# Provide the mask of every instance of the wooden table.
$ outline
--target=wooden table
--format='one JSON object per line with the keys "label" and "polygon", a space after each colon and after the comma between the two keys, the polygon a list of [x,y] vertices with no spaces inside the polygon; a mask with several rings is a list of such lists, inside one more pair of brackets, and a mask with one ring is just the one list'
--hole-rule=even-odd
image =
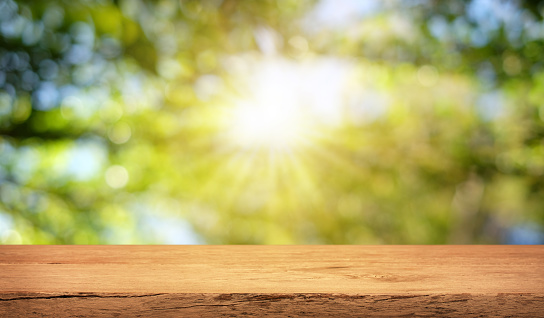
{"label": "wooden table", "polygon": [[459,317],[491,316],[544,317],[544,246],[0,246],[0,317],[69,317],[73,316],[118,317],[163,317],[310,316],[326,317],[405,316],[436,316]]}

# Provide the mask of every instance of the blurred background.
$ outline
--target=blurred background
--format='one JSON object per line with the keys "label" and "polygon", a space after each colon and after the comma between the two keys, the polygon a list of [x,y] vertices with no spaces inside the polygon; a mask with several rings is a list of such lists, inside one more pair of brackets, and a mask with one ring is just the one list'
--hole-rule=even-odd
{"label": "blurred background", "polygon": [[444,1],[315,0],[97,1],[0,1],[0,244],[544,244],[544,2],[504,0]]}

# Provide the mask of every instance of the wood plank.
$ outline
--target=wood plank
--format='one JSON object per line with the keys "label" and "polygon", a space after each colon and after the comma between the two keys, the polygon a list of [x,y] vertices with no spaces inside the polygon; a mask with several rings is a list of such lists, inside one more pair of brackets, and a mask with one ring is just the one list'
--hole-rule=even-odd
{"label": "wood plank", "polygon": [[374,314],[389,316],[402,315],[441,315],[452,316],[505,315],[531,317],[542,317],[544,312],[544,246],[0,246],[0,316],[128,316],[140,313],[145,316],[188,316],[270,315],[366,316]]}

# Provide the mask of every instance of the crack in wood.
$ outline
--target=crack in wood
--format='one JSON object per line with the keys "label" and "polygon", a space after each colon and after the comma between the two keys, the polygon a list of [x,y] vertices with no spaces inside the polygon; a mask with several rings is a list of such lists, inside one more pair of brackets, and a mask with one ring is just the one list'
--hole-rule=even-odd
{"label": "crack in wood", "polygon": [[70,298],[131,298],[152,297],[156,296],[167,295],[164,293],[157,294],[133,295],[112,295],[90,294],[70,294],[62,295],[40,296],[21,297],[9,298],[0,298],[0,301],[9,301],[26,300],[47,299]]}

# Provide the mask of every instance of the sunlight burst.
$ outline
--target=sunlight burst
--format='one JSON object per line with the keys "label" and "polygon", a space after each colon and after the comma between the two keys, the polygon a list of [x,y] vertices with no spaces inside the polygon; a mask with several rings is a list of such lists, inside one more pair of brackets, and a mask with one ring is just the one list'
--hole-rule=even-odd
{"label": "sunlight burst", "polygon": [[[262,149],[287,151],[299,149],[317,141],[322,127],[333,127],[341,124],[344,116],[349,110],[342,105],[345,100],[343,86],[350,78],[350,66],[332,58],[321,59],[312,59],[296,62],[275,56],[257,60],[246,56],[245,58],[232,57],[229,61],[235,79],[238,95],[229,108],[225,117],[229,143],[245,149]],[[239,69],[247,71],[235,71]]]}
{"label": "sunlight burst", "polygon": [[257,105],[245,104],[234,109],[231,120],[231,132],[234,142],[243,147],[262,148],[266,148],[276,150],[286,150],[295,146],[303,141],[305,124],[300,115],[293,108],[283,107],[280,105]]}

